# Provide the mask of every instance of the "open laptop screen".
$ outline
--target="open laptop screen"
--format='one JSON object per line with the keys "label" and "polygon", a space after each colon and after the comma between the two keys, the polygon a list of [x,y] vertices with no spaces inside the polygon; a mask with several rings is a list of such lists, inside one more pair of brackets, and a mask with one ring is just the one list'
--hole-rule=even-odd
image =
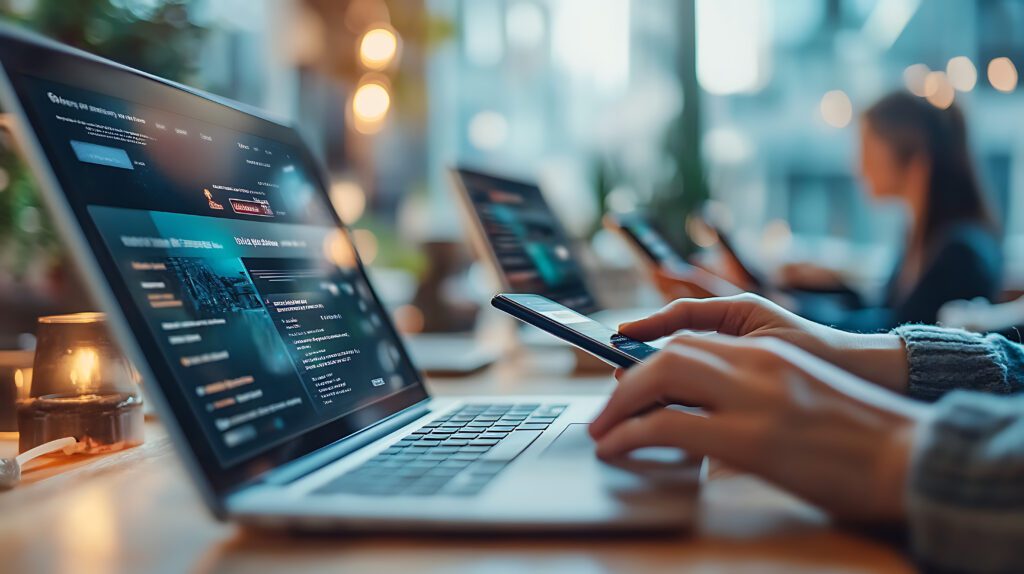
{"label": "open laptop screen", "polygon": [[[230,468],[276,448],[275,464],[371,424],[403,405],[385,401],[416,386],[418,400],[424,397],[418,374],[409,362],[383,308],[370,287],[346,233],[337,223],[309,154],[292,130],[163,83],[100,63],[47,52],[31,70],[18,71],[18,61],[3,63],[48,160],[81,224],[151,366],[159,363],[157,378],[191,442],[204,455],[206,468]],[[314,440],[310,431],[344,420]]]}
{"label": "open laptop screen", "polygon": [[460,180],[479,230],[491,252],[495,264],[505,283],[504,288],[516,292],[542,295],[581,313],[588,314],[599,310],[598,304],[586,285],[583,270],[574,256],[570,241],[557,217],[545,200],[538,186],[459,168],[456,173]]}

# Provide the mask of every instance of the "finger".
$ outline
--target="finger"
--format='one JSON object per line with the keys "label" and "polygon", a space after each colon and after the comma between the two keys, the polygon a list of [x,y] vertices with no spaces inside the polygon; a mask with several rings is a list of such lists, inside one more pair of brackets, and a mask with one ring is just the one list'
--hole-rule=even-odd
{"label": "finger", "polygon": [[704,359],[710,363],[727,364],[734,370],[743,365],[750,366],[764,364],[779,358],[794,367],[794,353],[801,354],[800,350],[781,340],[770,337],[737,337],[713,333],[700,336],[679,336],[672,339],[664,348],[689,349],[693,352],[702,352],[710,358]]}
{"label": "finger", "polygon": [[678,299],[646,318],[621,324],[618,330],[623,334],[642,341],[647,341],[670,335],[682,329],[705,330],[716,331],[737,336],[745,334],[744,330],[745,318],[750,314],[757,299],[746,294],[728,297],[705,299]]}
{"label": "finger", "polygon": [[732,458],[733,452],[744,442],[738,429],[733,429],[728,419],[720,419],[715,415],[708,416],[668,409],[660,409],[651,413],[629,419],[616,426],[597,441],[597,455],[604,459],[619,457],[639,448],[654,447],[673,447],[682,449],[695,456],[709,455],[720,458]]}
{"label": "finger", "polygon": [[[731,357],[723,356],[726,349],[733,349],[737,346],[730,346],[727,341],[746,341],[746,339],[703,332],[705,333],[681,334],[672,338],[664,345],[663,350],[668,349],[674,352],[696,357],[714,367],[721,373],[726,373],[732,370],[734,363]],[[711,341],[707,344],[703,344],[699,341]]]}
{"label": "finger", "polygon": [[590,432],[596,439],[624,420],[652,408],[667,404],[679,404],[696,405],[711,409],[717,409],[731,387],[732,370],[728,363],[699,349],[676,346],[659,351],[651,360],[628,371],[610,397],[605,407],[590,425]]}
{"label": "finger", "polygon": [[613,377],[620,382],[627,372],[626,368],[619,367],[614,370]]}
{"label": "finger", "polygon": [[[770,337],[748,338],[713,335],[701,337],[676,337],[665,348],[688,348],[708,354],[738,370],[753,373],[783,373],[787,376],[797,375],[800,379],[829,381],[818,389],[833,387],[846,389],[845,394],[860,396],[862,384],[857,377],[828,362],[782,340]],[[765,399],[749,385],[741,391],[730,395],[729,407],[735,410],[754,405],[761,407]]]}
{"label": "finger", "polygon": [[765,353],[770,347],[784,345],[783,341],[769,337],[744,337],[714,333],[707,333],[699,335],[681,335],[673,338],[666,344],[664,348],[686,348],[698,350],[705,352],[713,356],[715,361],[728,361],[729,364],[733,364],[737,358],[736,352]]}

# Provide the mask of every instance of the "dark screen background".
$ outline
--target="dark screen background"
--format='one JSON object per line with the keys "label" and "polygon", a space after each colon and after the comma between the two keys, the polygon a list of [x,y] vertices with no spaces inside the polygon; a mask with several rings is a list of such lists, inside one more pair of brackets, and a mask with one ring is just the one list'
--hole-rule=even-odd
{"label": "dark screen background", "polygon": [[62,181],[74,182],[67,193],[83,200],[132,297],[121,304],[137,306],[221,465],[241,461],[308,430],[372,404],[418,382],[417,374],[401,353],[385,313],[374,299],[346,234],[338,229],[309,166],[302,163],[303,152],[280,142],[108,95],[30,77],[22,77],[30,107],[42,128],[36,131]]}
{"label": "dark screen background", "polygon": [[591,313],[599,310],[598,304],[586,285],[584,272],[574,255],[570,241],[562,226],[536,186],[464,171],[459,173],[484,232],[511,290],[540,294],[582,313]]}

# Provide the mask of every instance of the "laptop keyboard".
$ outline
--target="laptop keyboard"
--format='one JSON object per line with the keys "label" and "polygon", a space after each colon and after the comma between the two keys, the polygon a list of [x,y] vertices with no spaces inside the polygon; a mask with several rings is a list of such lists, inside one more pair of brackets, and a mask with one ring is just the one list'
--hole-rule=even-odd
{"label": "laptop keyboard", "polygon": [[385,496],[473,495],[478,493],[504,468],[546,430],[568,406],[564,404],[470,404],[461,407],[422,426],[364,463],[317,489],[314,494],[351,494]]}

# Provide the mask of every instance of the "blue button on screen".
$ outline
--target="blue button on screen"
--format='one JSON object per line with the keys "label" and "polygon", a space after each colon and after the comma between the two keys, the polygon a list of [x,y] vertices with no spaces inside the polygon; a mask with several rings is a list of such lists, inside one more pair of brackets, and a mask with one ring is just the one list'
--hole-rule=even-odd
{"label": "blue button on screen", "polygon": [[122,169],[133,170],[133,166],[128,154],[122,149],[73,140],[70,143],[78,159],[82,162],[118,168]]}

